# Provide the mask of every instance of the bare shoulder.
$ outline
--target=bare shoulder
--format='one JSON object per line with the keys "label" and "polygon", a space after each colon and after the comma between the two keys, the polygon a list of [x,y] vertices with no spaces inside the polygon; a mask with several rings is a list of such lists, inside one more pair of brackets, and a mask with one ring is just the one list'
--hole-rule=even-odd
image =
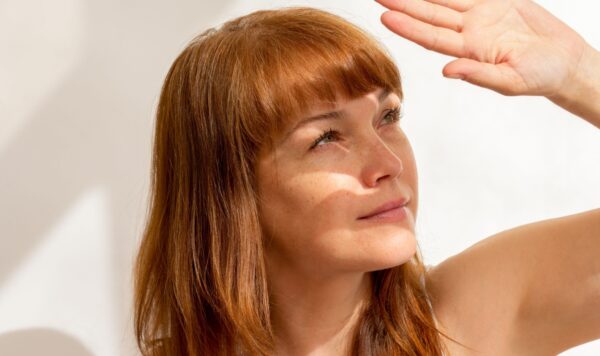
{"label": "bare shoulder", "polygon": [[[593,308],[591,300],[598,300],[599,285],[592,286],[574,282],[570,286],[570,293],[564,293],[564,283],[599,275],[600,263],[590,263],[598,260],[600,243],[600,208],[592,211],[532,223],[504,231],[484,239],[460,253],[430,269],[427,276],[427,284],[432,297],[432,305],[439,324],[448,335],[471,349],[465,348],[452,342],[447,342],[452,355],[524,355],[549,354],[548,351],[567,348],[593,338],[596,334],[585,334],[585,330],[598,325],[591,321],[581,325],[581,332],[569,336],[566,330],[546,330],[548,312],[557,316],[557,324],[581,319],[584,307]],[[547,343],[551,349],[535,348],[532,341],[537,339],[537,344]],[[574,256],[582,263],[573,266]],[[572,295],[577,295],[578,300],[570,300]],[[556,342],[550,342],[544,338],[551,338]]]}

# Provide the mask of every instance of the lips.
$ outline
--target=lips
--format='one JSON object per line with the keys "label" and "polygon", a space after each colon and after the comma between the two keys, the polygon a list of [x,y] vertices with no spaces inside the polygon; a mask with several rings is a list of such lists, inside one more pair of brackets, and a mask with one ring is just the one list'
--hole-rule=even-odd
{"label": "lips", "polygon": [[359,219],[367,219],[391,210],[397,209],[406,205],[410,201],[406,198],[401,198],[395,200],[389,201],[381,205],[372,211],[365,215],[358,218]]}

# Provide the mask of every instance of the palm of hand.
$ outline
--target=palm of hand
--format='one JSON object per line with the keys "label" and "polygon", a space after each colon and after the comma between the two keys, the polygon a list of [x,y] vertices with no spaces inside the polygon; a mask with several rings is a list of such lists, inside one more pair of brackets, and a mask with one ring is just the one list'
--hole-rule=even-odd
{"label": "palm of hand", "polygon": [[[471,83],[486,87],[506,95],[551,95],[557,92],[565,81],[575,72],[585,44],[582,38],[570,28],[538,5],[528,0],[428,0],[379,0],[383,5],[395,11],[382,15],[382,22],[394,32],[428,49],[458,57],[443,68],[444,75],[452,77],[458,76]],[[443,6],[436,3],[448,4]]]}

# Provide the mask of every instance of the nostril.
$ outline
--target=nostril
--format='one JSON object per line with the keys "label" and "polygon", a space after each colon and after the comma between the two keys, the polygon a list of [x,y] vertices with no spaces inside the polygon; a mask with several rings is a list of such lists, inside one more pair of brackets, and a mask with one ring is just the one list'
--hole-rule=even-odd
{"label": "nostril", "polygon": [[387,178],[391,176],[390,175],[387,175],[377,178],[377,182],[378,182]]}

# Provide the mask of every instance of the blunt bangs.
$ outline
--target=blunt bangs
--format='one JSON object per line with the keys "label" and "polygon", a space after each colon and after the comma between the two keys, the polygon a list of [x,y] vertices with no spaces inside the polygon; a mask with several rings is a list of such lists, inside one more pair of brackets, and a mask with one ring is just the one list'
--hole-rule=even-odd
{"label": "blunt bangs", "polygon": [[[353,99],[379,88],[395,93],[402,99],[402,94],[400,74],[390,55],[375,39],[361,29],[338,16],[314,9],[304,8],[290,8],[290,12],[280,11],[259,11],[224,25],[222,31],[238,31],[237,51],[238,69],[234,78],[238,103],[237,107],[246,108],[247,112],[242,113],[243,124],[250,135],[264,143],[266,133],[275,138],[303,115],[315,104],[334,103],[341,98]],[[259,27],[252,20],[257,17],[261,19]]]}

